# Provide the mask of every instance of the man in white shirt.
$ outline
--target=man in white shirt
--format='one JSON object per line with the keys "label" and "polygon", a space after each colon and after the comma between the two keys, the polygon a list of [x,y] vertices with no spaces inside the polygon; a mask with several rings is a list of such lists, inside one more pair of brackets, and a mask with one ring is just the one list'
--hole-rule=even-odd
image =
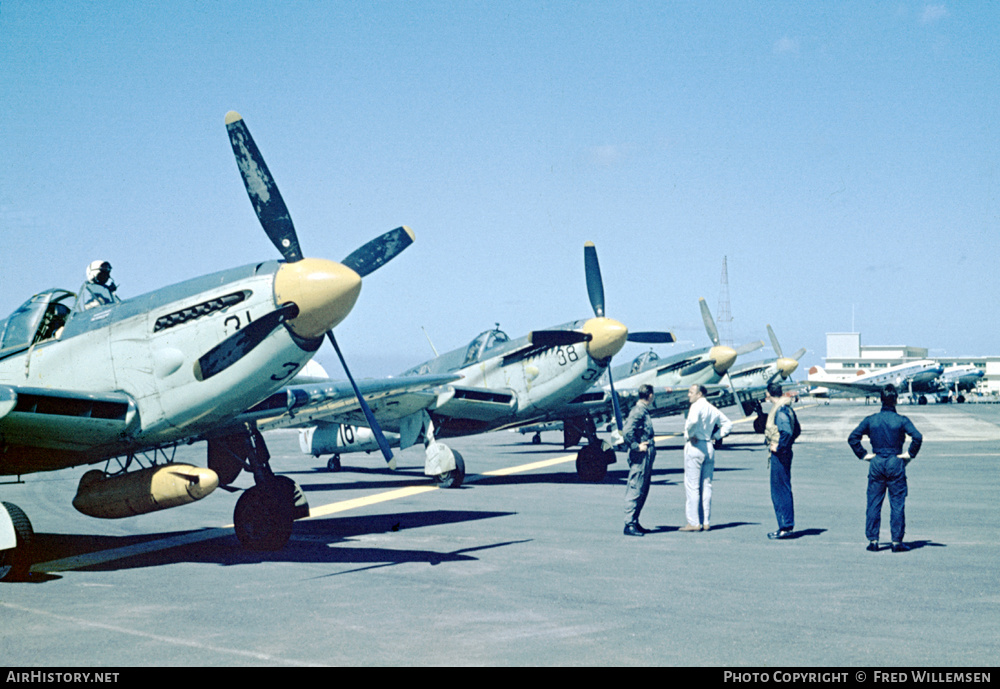
{"label": "man in white shirt", "polygon": [[707,389],[702,385],[692,385],[688,392],[690,407],[685,424],[684,475],[686,498],[686,525],[678,530],[688,532],[710,529],[711,484],[714,471],[714,441],[728,435],[732,429],[732,422],[706,399]]}

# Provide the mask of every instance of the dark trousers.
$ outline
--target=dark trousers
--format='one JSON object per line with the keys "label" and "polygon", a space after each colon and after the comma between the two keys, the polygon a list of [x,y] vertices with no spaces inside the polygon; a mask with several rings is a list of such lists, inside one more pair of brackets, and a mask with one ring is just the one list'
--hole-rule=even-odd
{"label": "dark trousers", "polygon": [[625,525],[637,523],[648,494],[651,482],[651,471],[655,456],[652,452],[641,453],[637,452],[633,453],[629,452],[629,474],[626,491],[625,508]]}
{"label": "dark trousers", "polygon": [[771,496],[779,530],[791,530],[794,526],[794,509],[790,478],[792,458],[791,450],[778,454],[770,454],[770,480]]}
{"label": "dark trousers", "polygon": [[905,462],[894,455],[889,456],[877,456],[870,461],[867,501],[866,536],[870,540],[879,540],[882,506],[886,491],[889,495],[891,540],[895,543],[902,542],[905,530],[905,518],[904,505],[907,494],[907,484],[905,472]]}

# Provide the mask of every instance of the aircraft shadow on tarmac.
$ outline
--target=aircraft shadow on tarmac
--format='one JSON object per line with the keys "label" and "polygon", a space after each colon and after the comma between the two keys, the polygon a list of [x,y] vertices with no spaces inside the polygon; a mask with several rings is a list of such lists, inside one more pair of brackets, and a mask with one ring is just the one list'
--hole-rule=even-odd
{"label": "aircraft shadow on tarmac", "polygon": [[[227,566],[272,562],[285,562],[377,565],[382,566],[413,562],[434,565],[447,562],[476,560],[469,552],[512,545],[530,540],[500,542],[448,552],[382,547],[329,547],[365,535],[397,532],[421,527],[474,521],[514,515],[510,512],[447,510],[391,513],[361,517],[319,518],[295,522],[292,538],[283,550],[276,551],[250,551],[241,546],[234,534],[183,545],[179,545],[78,568],[74,571],[115,571],[183,563],[203,563]],[[46,562],[185,536],[197,531],[181,531],[137,536],[102,536],[35,533],[33,554],[35,562]],[[38,583],[60,578],[56,574],[33,573],[28,580]]]}
{"label": "aircraft shadow on tarmac", "polygon": [[409,469],[405,467],[400,467],[395,470],[383,466],[378,468],[346,466],[334,473],[324,469],[313,472],[292,472],[282,471],[282,475],[292,475],[298,473],[317,476],[324,475],[333,477],[343,474],[364,474],[382,478],[378,480],[351,480],[346,476],[342,479],[335,482],[313,483],[299,483],[302,490],[307,493],[312,492],[346,490],[398,489],[416,486],[430,486],[434,484],[432,479],[424,474],[422,466]]}

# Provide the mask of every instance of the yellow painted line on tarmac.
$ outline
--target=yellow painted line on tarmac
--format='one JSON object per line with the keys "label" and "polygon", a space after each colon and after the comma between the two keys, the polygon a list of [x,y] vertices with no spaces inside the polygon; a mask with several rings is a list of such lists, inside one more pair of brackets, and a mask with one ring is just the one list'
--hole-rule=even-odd
{"label": "yellow painted line on tarmac", "polygon": [[522,465],[485,472],[481,475],[490,476],[504,476],[516,474],[566,463],[571,461],[575,461],[576,455],[568,455],[546,460],[544,460]]}
{"label": "yellow painted line on tarmac", "polygon": [[351,499],[325,505],[315,508],[310,508],[310,513],[308,518],[312,518],[356,509],[366,506],[429,492],[440,489],[435,485],[422,485],[392,490],[360,498]]}
{"label": "yellow painted line on tarmac", "polygon": [[[234,535],[233,524],[136,544],[33,564],[31,572],[41,573],[69,571],[99,565],[124,558],[148,554],[172,548]],[[331,503],[310,509],[309,519],[345,512],[380,503],[405,498],[441,489],[437,485],[431,484],[394,489],[363,497]],[[488,472],[482,475],[503,476],[530,471],[575,460],[575,454]],[[474,482],[475,478],[471,476],[469,482]]]}

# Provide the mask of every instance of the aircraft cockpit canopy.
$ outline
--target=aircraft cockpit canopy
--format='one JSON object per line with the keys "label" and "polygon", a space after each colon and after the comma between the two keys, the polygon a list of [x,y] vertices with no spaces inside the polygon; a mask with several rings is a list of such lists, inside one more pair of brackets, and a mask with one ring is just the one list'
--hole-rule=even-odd
{"label": "aircraft cockpit canopy", "polygon": [[633,375],[649,367],[648,364],[652,364],[659,360],[659,356],[654,351],[648,351],[635,358],[632,363],[629,375]]}
{"label": "aircraft cockpit canopy", "polygon": [[71,306],[76,301],[76,294],[63,289],[52,289],[33,296],[12,313],[7,319],[0,324],[0,358],[26,349],[35,344],[57,337],[69,317]]}
{"label": "aircraft cockpit canopy", "polygon": [[484,358],[488,351],[498,346],[509,342],[510,339],[507,334],[497,328],[491,330],[485,331],[474,338],[468,347],[462,366],[463,367],[470,365]]}

